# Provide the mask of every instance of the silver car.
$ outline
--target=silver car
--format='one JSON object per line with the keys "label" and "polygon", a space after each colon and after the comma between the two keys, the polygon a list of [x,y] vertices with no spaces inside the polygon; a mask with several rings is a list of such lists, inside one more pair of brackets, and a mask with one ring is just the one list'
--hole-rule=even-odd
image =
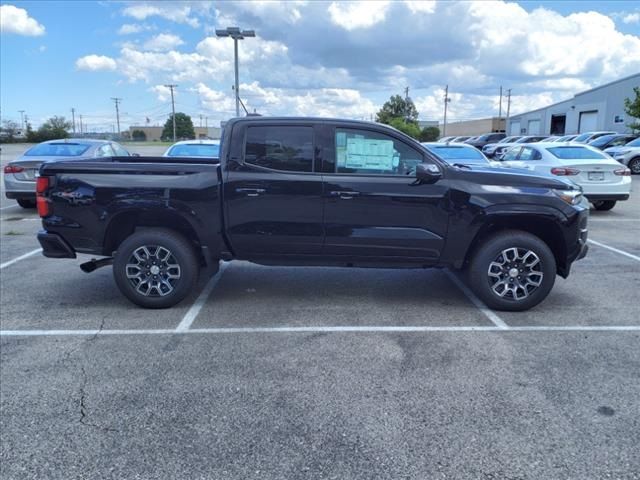
{"label": "silver car", "polygon": [[212,140],[202,139],[200,140],[195,140],[181,141],[174,144],[167,149],[163,155],[166,157],[203,157],[215,159],[219,159],[220,147],[220,140]]}
{"label": "silver car", "polygon": [[62,139],[47,141],[33,146],[21,156],[7,164],[4,169],[5,194],[7,198],[17,200],[18,204],[24,208],[34,208],[36,203],[36,174],[43,163],[68,158],[87,158],[121,156],[130,156],[129,152],[116,142],[105,140],[83,139]]}
{"label": "silver car", "polygon": [[612,156],[616,160],[630,169],[633,174],[640,174],[640,138],[639,138],[620,146],[610,147],[604,150],[608,154]]}

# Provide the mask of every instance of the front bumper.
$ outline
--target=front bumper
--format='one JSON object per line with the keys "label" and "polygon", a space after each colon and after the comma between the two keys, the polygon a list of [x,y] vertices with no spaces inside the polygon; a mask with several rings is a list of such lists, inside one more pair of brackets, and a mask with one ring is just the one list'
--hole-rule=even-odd
{"label": "front bumper", "polygon": [[38,233],[37,238],[42,247],[44,256],[51,258],[76,258],[76,253],[72,247],[59,235],[54,233],[50,233],[45,230],[42,230]]}

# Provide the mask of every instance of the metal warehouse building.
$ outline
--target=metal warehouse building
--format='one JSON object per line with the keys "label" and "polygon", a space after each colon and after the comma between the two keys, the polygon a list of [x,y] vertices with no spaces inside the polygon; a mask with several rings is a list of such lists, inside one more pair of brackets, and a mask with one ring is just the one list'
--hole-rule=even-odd
{"label": "metal warehouse building", "polygon": [[629,131],[627,124],[632,122],[632,118],[624,113],[624,98],[634,99],[635,95],[632,88],[640,86],[640,74],[636,74],[577,94],[572,99],[557,103],[534,111],[512,116],[509,120],[508,131],[510,135],[565,134],[574,134],[590,131],[607,130],[625,133]]}

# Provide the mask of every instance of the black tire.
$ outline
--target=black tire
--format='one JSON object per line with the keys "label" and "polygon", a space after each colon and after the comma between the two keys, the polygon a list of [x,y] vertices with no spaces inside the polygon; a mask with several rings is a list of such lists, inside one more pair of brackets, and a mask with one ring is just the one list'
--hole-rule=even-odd
{"label": "black tire", "polygon": [[193,247],[181,234],[168,229],[154,228],[137,231],[122,242],[114,258],[113,269],[114,278],[119,289],[127,298],[137,305],[147,308],[168,308],[182,301],[194,288],[199,272],[199,264]]}
{"label": "black tire", "polygon": [[[481,246],[476,250],[471,260],[468,271],[470,286],[481,300],[492,309],[508,311],[522,311],[530,309],[546,298],[555,283],[556,269],[555,257],[546,243],[539,238],[526,232],[514,230],[498,232],[485,239]],[[521,260],[509,261],[516,258],[512,248]],[[500,259],[505,260],[497,272]]]}
{"label": "black tire", "polygon": [[19,206],[26,209],[31,209],[36,207],[36,203],[34,200],[24,199],[18,199],[16,200]]}
{"label": "black tire", "polygon": [[599,201],[593,202],[594,208],[599,211],[608,211],[612,209],[613,209],[617,202],[612,200],[608,200],[610,201]]}
{"label": "black tire", "polygon": [[635,157],[628,162],[628,167],[631,171],[632,174],[640,174],[640,157]]}

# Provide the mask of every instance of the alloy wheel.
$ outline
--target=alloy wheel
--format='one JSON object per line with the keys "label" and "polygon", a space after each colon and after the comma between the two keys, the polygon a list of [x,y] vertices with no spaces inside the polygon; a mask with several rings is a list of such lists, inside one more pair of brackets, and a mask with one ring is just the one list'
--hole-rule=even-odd
{"label": "alloy wheel", "polygon": [[144,245],[135,249],[129,259],[125,267],[126,277],[137,293],[147,297],[163,297],[173,292],[181,276],[181,269],[172,252],[168,249],[164,247],[156,245]]}
{"label": "alloy wheel", "polygon": [[518,301],[526,299],[541,285],[544,277],[542,270],[542,263],[536,253],[531,250],[524,248],[511,247],[500,252],[490,264],[488,270],[488,277],[493,293],[502,298]]}

